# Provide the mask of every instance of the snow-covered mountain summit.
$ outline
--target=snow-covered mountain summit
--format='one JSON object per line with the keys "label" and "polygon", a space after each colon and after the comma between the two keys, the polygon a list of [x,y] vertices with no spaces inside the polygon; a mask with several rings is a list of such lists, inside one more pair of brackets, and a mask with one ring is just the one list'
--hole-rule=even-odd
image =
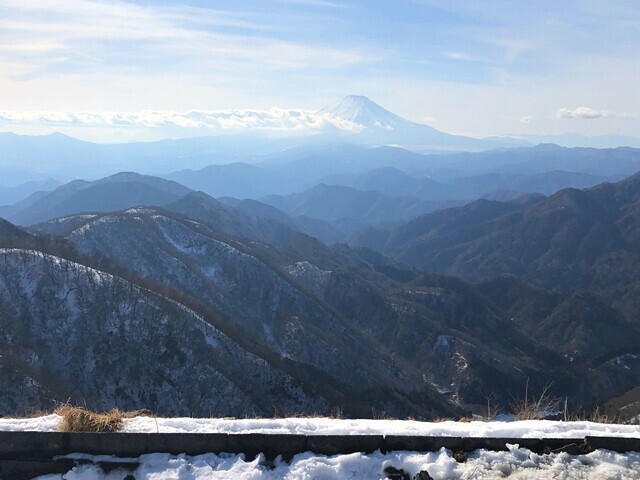
{"label": "snow-covered mountain summit", "polygon": [[482,139],[449,134],[427,125],[408,120],[384,108],[365,96],[357,95],[348,95],[337,102],[329,105],[315,112],[318,116],[327,116],[333,119],[332,124],[342,121],[351,127],[356,126],[360,129],[349,128],[342,132],[346,141],[361,144],[378,146],[383,145],[394,145],[416,151],[427,152],[452,151],[477,151],[523,144],[521,140],[506,138],[492,138]]}
{"label": "snow-covered mountain summit", "polygon": [[327,106],[316,112],[317,115],[330,116],[361,128],[357,133],[349,132],[348,137],[349,141],[362,144],[373,145],[398,145],[418,151],[463,150],[480,150],[500,146],[499,143],[461,136],[447,134],[432,127],[405,119],[384,108],[365,96],[349,95],[335,103]]}
{"label": "snow-covered mountain summit", "polygon": [[349,95],[336,102],[321,109],[317,113],[321,115],[328,114],[334,117],[362,125],[366,128],[382,128],[391,131],[396,130],[398,127],[413,123],[400,117],[377,104],[365,96],[353,95]]}

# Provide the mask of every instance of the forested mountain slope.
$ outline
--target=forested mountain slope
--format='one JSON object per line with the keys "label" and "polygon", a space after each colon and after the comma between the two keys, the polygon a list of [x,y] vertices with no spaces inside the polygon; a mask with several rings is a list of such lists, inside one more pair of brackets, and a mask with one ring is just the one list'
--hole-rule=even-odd
{"label": "forested mountain slope", "polygon": [[[541,291],[508,276],[475,286],[451,277],[422,274],[369,250],[337,245],[329,248],[311,237],[297,234],[279,246],[230,237],[207,226],[161,209],[137,208],[128,211],[66,220],[66,241],[88,256],[103,258],[169,291],[175,289],[205,308],[219,313],[214,323],[250,350],[270,359],[273,365],[309,384],[333,386],[322,394],[356,411],[364,404],[389,412],[416,412],[439,411],[483,403],[483,394],[493,392],[505,402],[520,394],[528,376],[541,383],[562,377],[562,389],[581,388],[570,400],[584,404],[631,386],[637,377],[624,366],[633,356],[613,363],[613,358],[634,353],[638,340],[637,328],[595,295]],[[597,381],[604,370],[610,378],[606,384]],[[516,210],[539,198],[523,200]],[[608,327],[615,327],[615,334],[603,335]],[[590,365],[590,373],[584,375],[584,365]],[[505,299],[500,292],[511,292]]]}
{"label": "forested mountain slope", "polygon": [[352,240],[352,244],[371,247],[417,267],[476,280],[507,272],[544,288],[585,289],[600,293],[636,322],[640,305],[640,281],[637,274],[640,268],[640,173],[620,182],[603,184],[584,190],[566,189],[546,198],[531,198],[527,201],[497,202],[479,201],[454,209],[441,211],[414,219],[389,230],[368,230],[360,232]]}
{"label": "forested mountain slope", "polygon": [[240,415],[271,414],[275,405],[282,411],[297,411],[309,409],[327,409],[327,404],[320,396],[307,394],[289,377],[272,368],[262,359],[250,354],[190,309],[118,277],[51,255],[32,250],[4,249],[0,250],[0,307],[2,322],[0,327],[1,377],[3,391],[13,393],[2,397],[0,407],[5,414],[52,407],[57,402],[70,401],[100,409],[108,409],[116,406],[126,409],[148,408],[167,415],[199,414]]}

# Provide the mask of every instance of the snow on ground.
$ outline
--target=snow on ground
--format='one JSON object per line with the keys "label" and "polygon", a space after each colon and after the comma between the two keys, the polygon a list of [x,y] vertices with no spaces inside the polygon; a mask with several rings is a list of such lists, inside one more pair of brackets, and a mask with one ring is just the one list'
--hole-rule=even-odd
{"label": "snow on ground", "polygon": [[640,427],[628,425],[615,425],[584,422],[531,421],[509,422],[457,422],[451,421],[435,423],[403,420],[341,420],[325,418],[253,419],[157,419],[146,417],[137,417],[126,423],[125,431],[152,432],[180,432],[203,433],[213,432],[234,433],[285,433],[319,435],[340,434],[422,435],[427,436],[451,436],[529,438],[551,437],[582,438],[587,435],[596,436],[617,436],[640,437]]}
{"label": "snow on ground", "polygon": [[28,418],[0,418],[0,431],[56,431],[61,420],[61,417],[57,415],[49,415],[45,416]]}
{"label": "snow on ground", "polygon": [[[163,454],[150,454],[139,458],[140,465],[133,474],[136,480],[153,480],[166,479],[185,480],[218,479],[240,480],[259,479],[273,480],[288,479],[304,480],[309,479],[336,480],[341,479],[368,480],[385,478],[384,469],[390,466],[402,469],[412,477],[422,470],[427,471],[434,480],[475,479],[501,479],[507,477],[516,480],[532,479],[541,480],[553,479],[574,480],[640,480],[640,453],[620,454],[604,450],[598,450],[586,455],[572,456],[565,453],[545,455],[539,455],[513,444],[508,452],[497,452],[482,450],[472,453],[465,463],[457,463],[448,449],[429,453],[403,452],[339,455],[328,457],[306,453],[295,456],[289,463],[277,460],[274,465],[267,466],[261,456],[246,460],[240,455],[217,455],[209,454],[192,457]],[[116,469],[105,475],[99,467],[92,465],[82,465],[65,474],[40,477],[40,480],[122,480],[131,472]]]}
{"label": "snow on ground", "polygon": [[[125,421],[124,432],[167,433],[258,433],[281,434],[333,435],[348,434],[442,436],[527,438],[582,438],[590,436],[640,437],[640,425],[623,425],[586,422],[566,422],[541,420],[504,422],[492,422],[474,421],[469,423],[449,421],[435,423],[404,420],[360,420],[317,418],[249,419],[219,419],[134,417]],[[0,419],[0,431],[55,431],[61,419],[56,414],[40,417],[21,419]]]}

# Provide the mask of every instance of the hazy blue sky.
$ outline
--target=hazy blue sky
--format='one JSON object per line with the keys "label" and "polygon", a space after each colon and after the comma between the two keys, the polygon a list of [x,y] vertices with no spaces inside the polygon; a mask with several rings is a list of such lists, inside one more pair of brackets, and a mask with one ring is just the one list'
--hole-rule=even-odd
{"label": "hazy blue sky", "polygon": [[[0,129],[31,130],[49,117],[48,130],[62,130],[65,112],[83,112],[73,117],[74,125],[104,123],[104,112],[138,112],[144,110],[162,111],[169,116],[189,110],[250,109],[280,108],[315,110],[348,94],[363,94],[398,114],[449,132],[482,135],[514,133],[567,133],[640,135],[640,0],[485,0],[355,0],[246,0],[174,2],[158,1],[103,2],[88,0],[0,0],[0,112],[12,120],[0,123]],[[136,128],[127,129],[119,113],[121,138],[136,138]],[[104,127],[108,139],[116,129]]]}

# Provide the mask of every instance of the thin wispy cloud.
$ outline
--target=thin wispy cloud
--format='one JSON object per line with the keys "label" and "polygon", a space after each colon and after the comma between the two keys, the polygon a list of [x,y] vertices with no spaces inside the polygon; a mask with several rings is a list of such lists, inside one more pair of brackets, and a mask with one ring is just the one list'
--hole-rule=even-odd
{"label": "thin wispy cloud", "polygon": [[444,57],[452,60],[465,61],[474,61],[477,59],[474,57],[466,53],[457,51],[453,51],[451,52],[445,52],[443,55]]}
{"label": "thin wispy cloud", "polygon": [[152,7],[123,2],[106,3],[88,0],[70,0],[62,2],[53,2],[42,0],[3,0],[0,4],[3,13],[0,28],[2,43],[0,54],[6,60],[26,54],[25,62],[31,64],[31,71],[43,75],[47,73],[46,64],[43,69],[41,53],[68,55],[67,68],[71,71],[90,69],[92,65],[86,59],[94,59],[98,68],[116,68],[133,63],[148,66],[152,70],[161,64],[164,69],[174,64],[189,64],[191,69],[199,69],[204,74],[211,65],[217,70],[224,68],[282,69],[317,68],[338,68],[370,61],[374,57],[362,49],[288,40],[273,35],[278,26],[248,20],[244,14],[190,6]]}

